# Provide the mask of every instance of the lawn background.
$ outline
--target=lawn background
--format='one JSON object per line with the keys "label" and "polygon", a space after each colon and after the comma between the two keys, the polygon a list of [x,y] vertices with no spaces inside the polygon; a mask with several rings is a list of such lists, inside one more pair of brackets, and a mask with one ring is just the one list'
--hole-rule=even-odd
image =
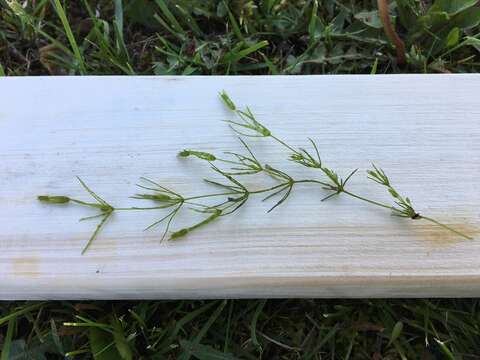
{"label": "lawn background", "polygon": [[[479,51],[480,10],[476,0],[404,0],[390,1],[390,15],[396,31],[405,43],[407,64],[400,64],[397,53],[384,32],[376,1],[344,0],[191,1],[141,0],[122,1],[0,0],[0,75],[12,76],[35,75],[170,75],[315,74],[452,73],[477,72],[480,66]],[[480,359],[480,308],[477,299],[411,300],[244,300],[190,301],[0,302],[0,359],[58,359],[70,356],[79,359],[375,359]]]}

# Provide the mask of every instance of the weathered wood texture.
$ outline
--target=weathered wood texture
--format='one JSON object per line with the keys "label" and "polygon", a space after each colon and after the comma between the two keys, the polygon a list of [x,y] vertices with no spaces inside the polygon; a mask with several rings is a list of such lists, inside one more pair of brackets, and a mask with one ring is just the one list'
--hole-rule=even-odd
{"label": "weathered wood texture", "polygon": [[[74,77],[0,78],[0,299],[7,299],[297,297],[369,297],[480,296],[480,138],[479,75],[402,76],[202,77]],[[209,187],[200,180],[212,174],[205,163],[176,158],[176,153],[185,147],[217,152],[241,149],[234,133],[220,120],[232,117],[216,96],[224,88],[239,105],[249,105],[262,121],[293,146],[307,146],[307,136],[318,140],[324,162],[344,175],[358,166],[361,171],[351,180],[350,189],[389,202],[388,194],[382,188],[366,180],[365,171],[372,161],[384,168],[400,191],[409,196],[420,210],[476,237],[469,242],[429,224],[390,217],[387,211],[342,196],[320,204],[325,193],[315,186],[298,186],[289,200],[270,215],[265,213],[269,205],[254,197],[235,217],[224,218],[180,241],[159,244],[161,229],[144,232],[143,228],[162,213],[116,213],[84,256],[79,255],[96,223],[77,220],[95,212],[78,206],[48,206],[35,201],[38,194],[63,194],[89,199],[76,180],[76,174],[113,205],[128,206],[139,203],[127,197],[136,192],[135,184],[140,176],[146,176],[187,194],[197,194]],[[267,140],[251,140],[252,147],[265,162],[277,165],[299,177],[315,174],[285,160],[288,154],[281,147]],[[173,229],[188,225],[188,218],[179,218]]]}

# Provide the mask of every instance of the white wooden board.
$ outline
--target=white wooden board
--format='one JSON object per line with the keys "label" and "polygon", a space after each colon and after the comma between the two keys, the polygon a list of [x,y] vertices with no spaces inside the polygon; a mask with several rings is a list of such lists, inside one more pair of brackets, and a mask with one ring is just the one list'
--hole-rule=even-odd
{"label": "white wooden board", "polygon": [[[480,296],[480,138],[479,75],[402,75],[398,76],[205,77],[37,77],[0,79],[0,299],[73,299],[275,297],[369,297]],[[299,186],[289,200],[275,211],[266,215],[267,205],[254,198],[234,217],[224,218],[176,242],[159,244],[161,229],[145,232],[141,230],[162,213],[116,213],[83,257],[80,253],[96,223],[77,220],[95,212],[78,206],[48,206],[35,201],[38,194],[64,194],[88,200],[74,176],[78,175],[97,192],[115,206],[139,205],[127,197],[136,192],[135,184],[140,176],[152,178],[185,194],[198,194],[210,188],[200,180],[212,174],[204,163],[176,158],[177,152],[186,147],[216,152],[241,149],[234,133],[220,120],[232,117],[216,95],[224,88],[239,105],[249,105],[260,120],[293,146],[307,146],[307,137],[317,139],[325,162],[344,175],[358,166],[361,170],[351,181],[351,190],[385,201],[390,201],[384,190],[367,181],[364,173],[372,161],[384,168],[401,192],[409,196],[420,211],[446,222],[476,238],[469,242],[429,224],[394,218],[386,211],[342,196],[320,204],[324,191],[312,186]],[[258,156],[268,163],[277,165],[299,178],[312,173],[285,160],[285,150],[266,139],[250,141]],[[174,228],[188,225],[188,219],[180,218]]]}

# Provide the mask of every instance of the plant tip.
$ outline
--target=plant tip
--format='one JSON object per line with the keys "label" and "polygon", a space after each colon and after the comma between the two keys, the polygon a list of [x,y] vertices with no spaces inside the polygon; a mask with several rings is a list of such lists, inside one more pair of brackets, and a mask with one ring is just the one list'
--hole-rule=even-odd
{"label": "plant tip", "polygon": [[39,201],[54,204],[61,204],[68,203],[70,200],[70,198],[65,196],[54,196],[40,195],[42,196],[38,196],[37,198]]}
{"label": "plant tip", "polygon": [[219,93],[221,98],[223,101],[231,111],[235,111],[236,110],[236,106],[234,103],[225,91],[224,90]]}
{"label": "plant tip", "polygon": [[182,229],[172,233],[169,240],[174,240],[181,237],[186,236],[189,231],[189,229],[188,228],[184,228]]}
{"label": "plant tip", "polygon": [[210,153],[200,151],[190,150],[185,149],[177,154],[181,157],[186,157],[193,156],[198,158],[204,160],[211,162],[216,160],[216,156]]}

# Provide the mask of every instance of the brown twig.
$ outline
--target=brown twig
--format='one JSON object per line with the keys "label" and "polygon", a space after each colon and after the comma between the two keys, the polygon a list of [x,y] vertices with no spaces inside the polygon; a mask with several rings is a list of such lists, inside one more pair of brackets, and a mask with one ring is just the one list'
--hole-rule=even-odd
{"label": "brown twig", "polygon": [[398,64],[402,65],[406,63],[406,52],[405,45],[403,41],[394,29],[391,22],[389,13],[388,4],[388,0],[377,0],[379,15],[381,19],[385,32],[387,36],[394,45],[396,49],[397,55],[397,60]]}

